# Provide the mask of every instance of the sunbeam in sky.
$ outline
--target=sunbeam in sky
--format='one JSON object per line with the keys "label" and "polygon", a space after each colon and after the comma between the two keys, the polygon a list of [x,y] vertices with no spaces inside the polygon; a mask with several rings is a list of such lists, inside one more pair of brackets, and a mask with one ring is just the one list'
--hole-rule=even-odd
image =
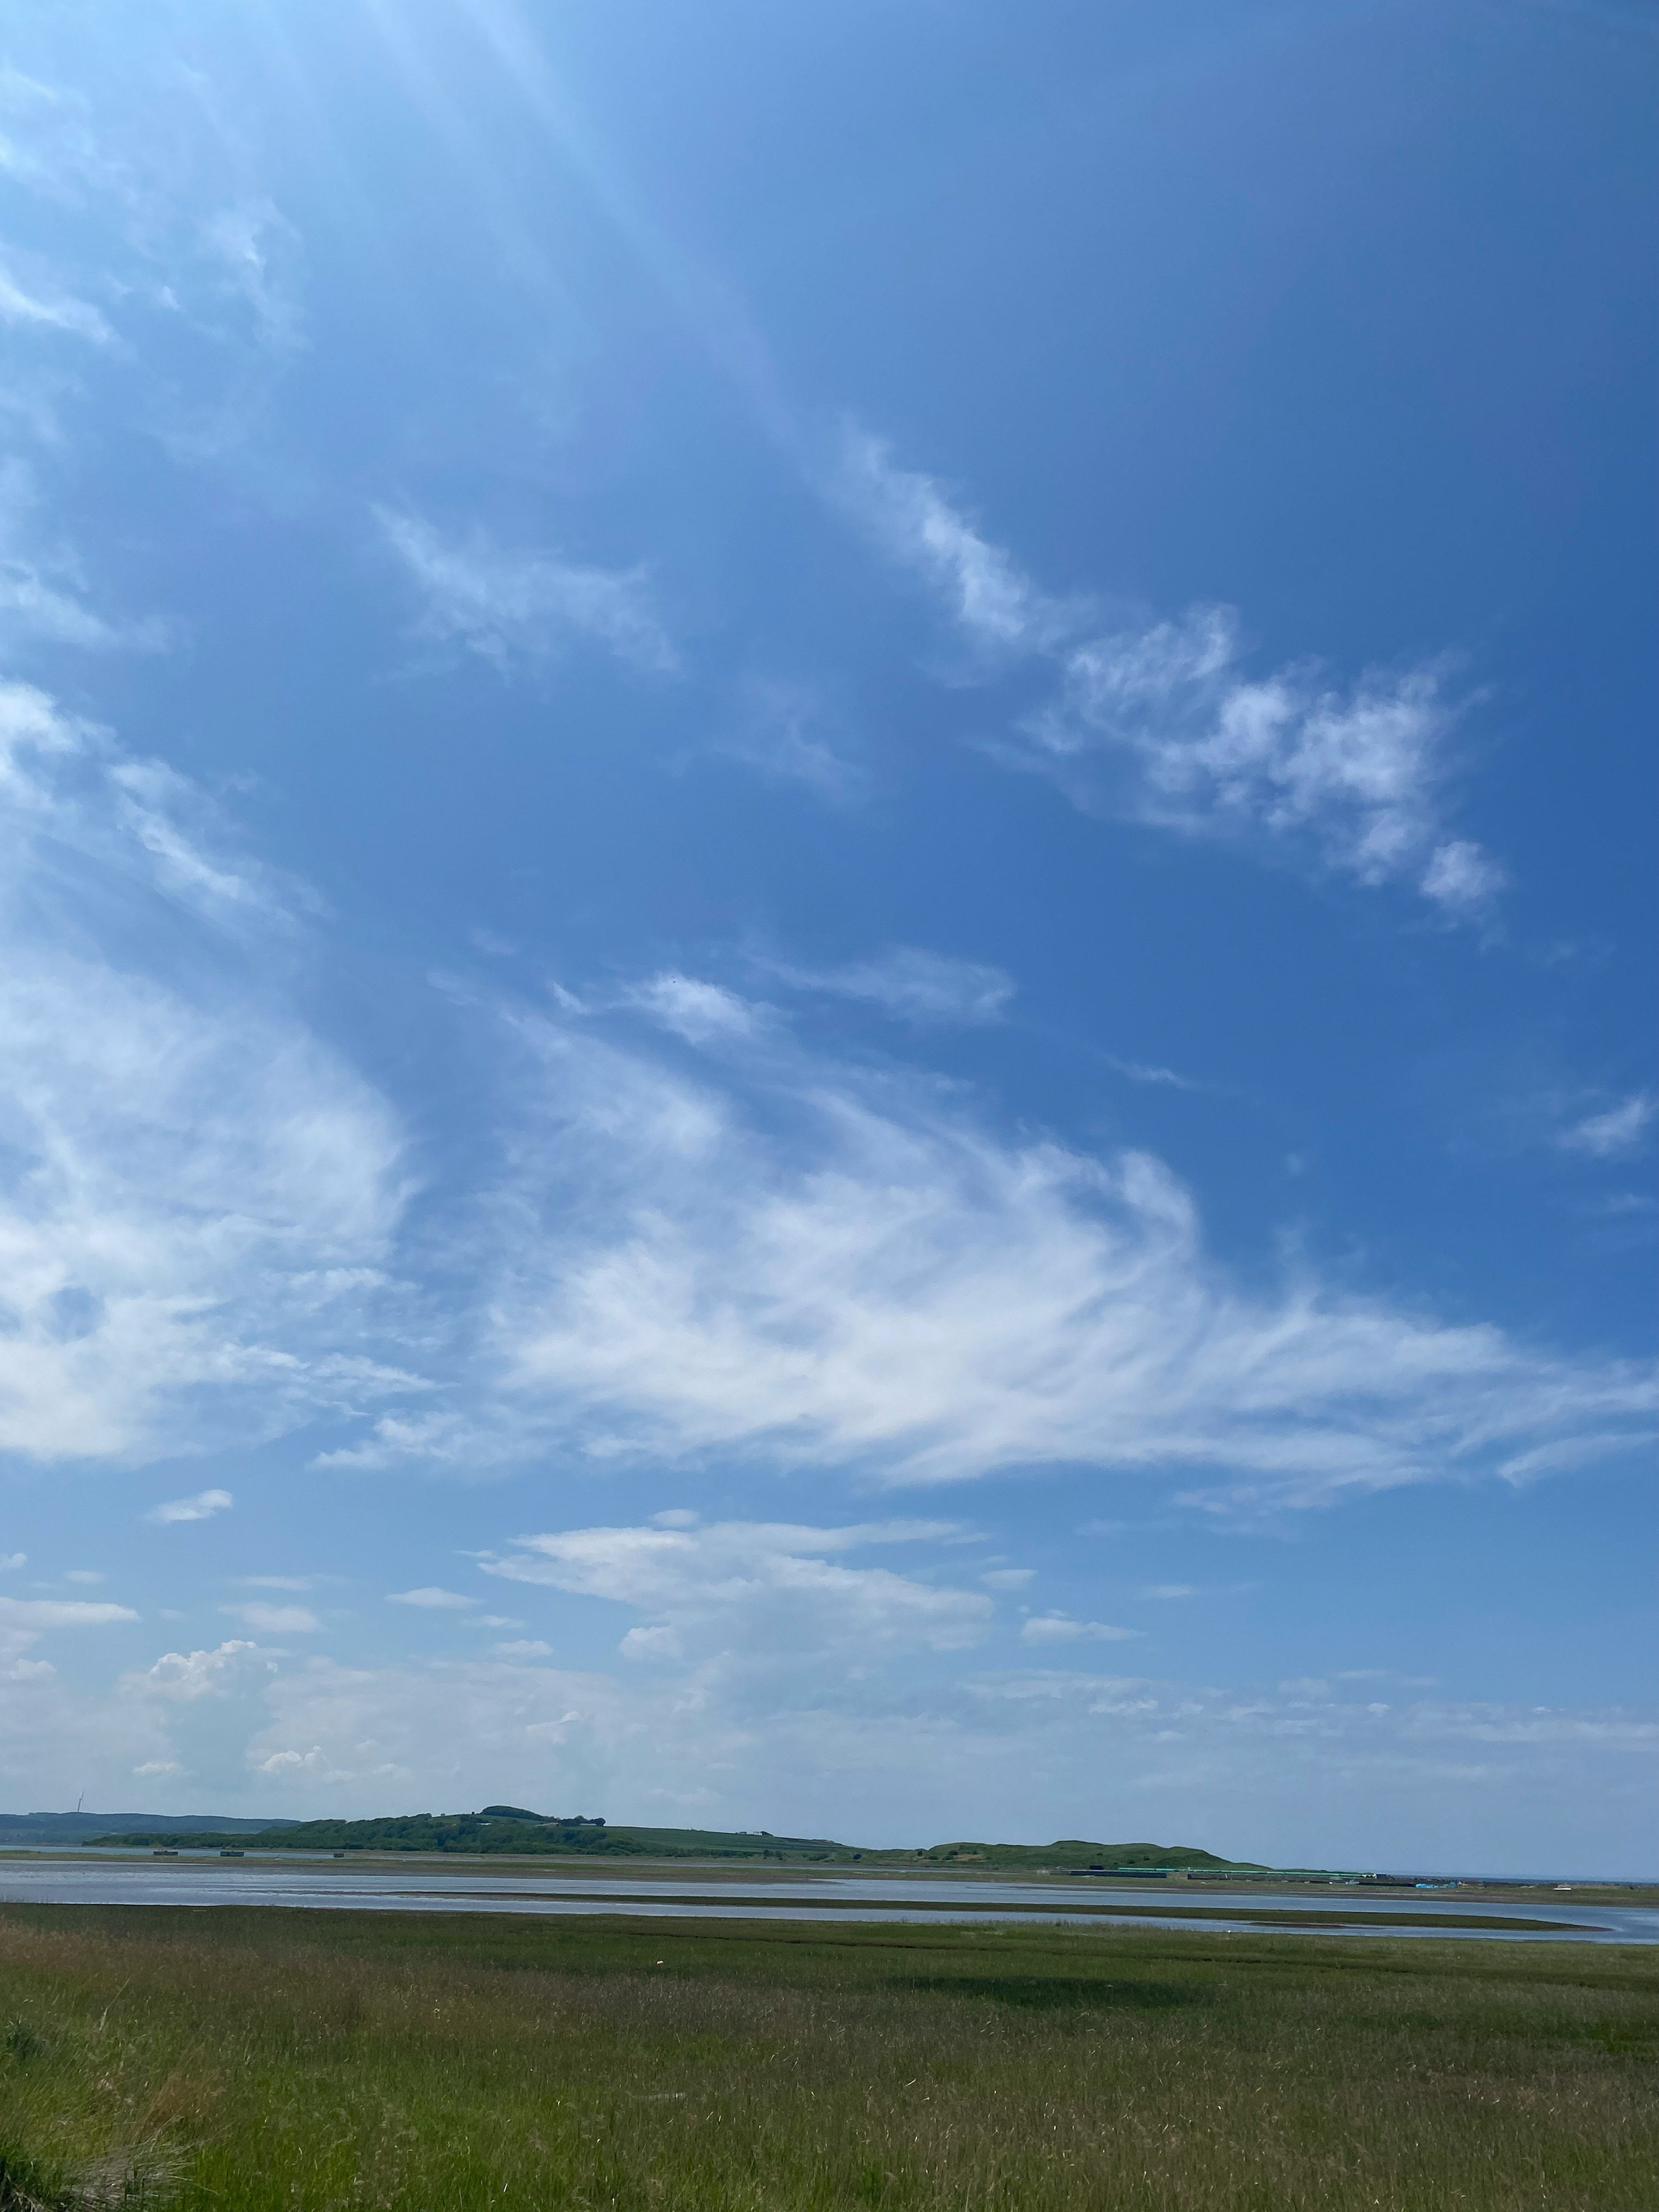
{"label": "sunbeam in sky", "polygon": [[279,8],[76,4],[15,15],[0,50],[0,1796],[6,1804],[307,1815],[580,1802],[619,1820],[904,1841],[1165,1834],[1261,1862],[1650,1872],[1658,1075],[1640,965],[1651,944],[1653,26],[1638,10],[1180,0],[1150,7],[302,0]]}

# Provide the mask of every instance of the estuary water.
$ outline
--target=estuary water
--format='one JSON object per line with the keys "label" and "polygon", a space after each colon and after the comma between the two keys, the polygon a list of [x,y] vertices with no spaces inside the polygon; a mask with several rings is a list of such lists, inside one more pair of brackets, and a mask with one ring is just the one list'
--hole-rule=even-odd
{"label": "estuary water", "polygon": [[112,1860],[0,1860],[0,1902],[139,1905],[269,1907],[811,1921],[1112,1923],[1231,1933],[1271,1933],[1637,1944],[1659,1943],[1659,1910],[1646,1906],[1515,1902],[1445,1896],[1364,1896],[1346,1892],[1209,1888],[1158,1897],[1091,1885],[1085,1894],[1058,1884],[967,1879],[825,1875],[799,1879],[683,1875],[674,1871],[611,1878],[547,1872],[437,1869],[428,1863],[405,1869],[270,1859]]}

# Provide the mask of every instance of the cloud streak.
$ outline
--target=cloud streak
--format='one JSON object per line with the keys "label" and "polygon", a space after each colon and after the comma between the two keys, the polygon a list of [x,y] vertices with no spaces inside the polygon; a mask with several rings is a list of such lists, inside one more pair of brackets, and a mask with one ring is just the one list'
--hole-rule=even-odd
{"label": "cloud streak", "polygon": [[515,660],[546,659],[578,640],[597,644],[637,669],[659,674],[674,670],[678,659],[655,610],[645,568],[618,570],[571,562],[550,554],[509,552],[477,530],[464,538],[447,538],[416,515],[379,509],[375,514],[386,540],[422,600],[422,628],[431,636],[459,642],[505,672]]}
{"label": "cloud streak", "polygon": [[210,1488],[191,1497],[165,1502],[151,1509],[145,1517],[157,1525],[172,1525],[207,1520],[233,1507],[234,1502],[232,1493],[223,1489]]}
{"label": "cloud streak", "polygon": [[514,1553],[485,1561],[486,1571],[513,1580],[620,1603],[649,1616],[624,1637],[621,1649],[630,1658],[686,1658],[693,1650],[743,1648],[798,1656],[803,1648],[841,1647],[869,1650],[908,1644],[951,1650],[979,1640],[993,1615],[993,1601],[976,1593],[938,1587],[880,1566],[846,1565],[845,1554],[930,1540],[951,1533],[951,1523],[869,1523],[842,1528],[735,1522],[695,1527],[598,1528],[520,1538]]}

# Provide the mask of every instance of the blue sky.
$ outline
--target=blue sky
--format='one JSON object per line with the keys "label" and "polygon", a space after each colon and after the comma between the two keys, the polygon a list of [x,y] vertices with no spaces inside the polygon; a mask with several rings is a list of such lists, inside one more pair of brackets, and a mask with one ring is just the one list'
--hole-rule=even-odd
{"label": "blue sky", "polygon": [[1658,1085],[1641,961],[1652,945],[1653,21],[1620,4],[1134,5],[308,0],[232,9],[148,1],[14,19],[0,78],[0,832],[5,842],[0,1121],[0,1794],[6,1803],[307,1814],[481,1803],[889,1840],[1151,1837],[1278,1861],[1651,1874]]}

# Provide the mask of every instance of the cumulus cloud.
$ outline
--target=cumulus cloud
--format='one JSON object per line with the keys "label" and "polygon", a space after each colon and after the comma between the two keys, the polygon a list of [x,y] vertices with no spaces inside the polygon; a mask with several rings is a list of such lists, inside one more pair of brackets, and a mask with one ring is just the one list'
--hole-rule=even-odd
{"label": "cumulus cloud", "polygon": [[577,1024],[536,1018],[518,1024],[528,1054],[522,1133],[501,1206],[502,1273],[491,1301],[507,1407],[523,1431],[599,1452],[674,1460],[735,1453],[782,1465],[853,1467],[906,1481],[951,1480],[1048,1462],[1178,1474],[1241,1504],[1328,1500],[1352,1489],[1532,1470],[1530,1454],[1565,1445],[1587,1457],[1627,1449],[1659,1413],[1659,1382],[1650,1367],[1563,1353],[1325,1282],[1304,1265],[1274,1287],[1243,1285],[1208,1255],[1194,1197],[1162,1162],[1141,1152],[1097,1158],[1050,1140],[997,1137],[945,1091],[845,1066],[776,1039],[736,1069],[708,1060],[694,1076]]}
{"label": "cumulus cloud", "polygon": [[794,990],[837,996],[872,1006],[892,1018],[920,1025],[980,1025],[1001,1020],[1017,989],[1012,978],[999,967],[910,946],[896,946],[872,960],[818,969],[774,963],[769,971]]}
{"label": "cumulus cloud", "polygon": [[164,1525],[206,1520],[234,1507],[234,1495],[224,1489],[210,1488],[188,1497],[163,1503],[150,1510],[145,1517],[154,1522]]}
{"label": "cumulus cloud", "polygon": [[951,1650],[976,1640],[991,1615],[991,1601],[975,1593],[935,1586],[879,1565],[848,1565],[844,1554],[933,1540],[952,1533],[951,1523],[891,1522],[826,1528],[787,1523],[723,1522],[705,1526],[594,1528],[520,1538],[515,1551],[484,1562],[487,1571],[509,1579],[618,1602],[655,1617],[623,1638],[625,1654],[684,1659],[692,1645],[762,1644],[783,1655],[817,1643],[872,1649],[905,1643]]}
{"label": "cumulus cloud", "polygon": [[1659,1101],[1648,1091],[1633,1094],[1609,1108],[1582,1118],[1560,1133],[1557,1141],[1563,1149],[1584,1152],[1597,1159],[1617,1159],[1630,1157],[1643,1149],[1659,1107]]}
{"label": "cumulus cloud", "polygon": [[159,1699],[173,1705],[192,1705],[202,1699],[224,1698],[250,1679],[262,1680],[272,1673],[275,1662],[253,1642],[231,1638],[216,1648],[162,1654],[149,1668],[124,1676],[120,1692],[128,1698]]}
{"label": "cumulus cloud", "polygon": [[1204,608],[1148,629],[1089,641],[1066,652],[1059,698],[1029,718],[1009,744],[1008,757],[1051,774],[1078,802],[1194,835],[1242,833],[1303,844],[1331,869],[1369,885],[1404,879],[1449,914],[1467,915],[1487,904],[1501,883],[1501,871],[1469,841],[1443,838],[1439,820],[1446,738],[1455,716],[1441,667],[1423,665],[1399,674],[1373,672],[1345,689],[1313,665],[1253,678],[1246,671],[1237,617],[1227,608]]}
{"label": "cumulus cloud", "polygon": [[480,531],[462,538],[446,538],[429,524],[412,514],[376,511],[385,538],[422,597],[423,629],[436,637],[456,641],[504,669],[516,658],[543,659],[579,639],[589,640],[641,669],[663,673],[674,668],[678,659],[654,607],[647,572],[641,568],[617,570],[570,562],[551,555],[505,551]]}
{"label": "cumulus cloud", "polygon": [[660,1653],[613,1674],[563,1669],[511,1652],[460,1664],[350,1668],[316,1660],[273,1674],[239,1760],[289,1809],[348,1802],[368,1812],[398,1801],[458,1806],[487,1801],[509,1771],[523,1802],[584,1805],[623,1819],[837,1835],[855,1842],[914,1844],[963,1835],[1165,1837],[1283,1863],[1461,1863],[1473,1817],[1488,1863],[1507,1863],[1492,1838],[1512,1832],[1546,1863],[1640,1865],[1645,1805],[1634,1783],[1659,1741],[1652,1711],[1488,1705],[1412,1694],[1395,1703],[1336,1686],[1316,1696],[1295,1685],[1220,1691],[1185,1681],[1034,1664],[1020,1671],[949,1671],[901,1686],[886,1670],[798,1673],[781,1653],[716,1662]]}
{"label": "cumulus cloud", "polygon": [[1504,880],[1502,868],[1473,841],[1447,834],[1444,820],[1449,738],[1461,710],[1440,661],[1340,681],[1312,660],[1254,675],[1234,609],[1198,605],[1180,617],[1090,636],[1087,605],[1051,599],[969,520],[932,477],[896,468],[879,441],[850,435],[836,485],[894,559],[927,585],[965,636],[1007,657],[1038,662],[1051,680],[1048,696],[987,750],[1008,766],[1044,773],[1080,808],[1195,837],[1221,837],[1292,852],[1365,885],[1409,884],[1449,919],[1469,920],[1488,913]]}

